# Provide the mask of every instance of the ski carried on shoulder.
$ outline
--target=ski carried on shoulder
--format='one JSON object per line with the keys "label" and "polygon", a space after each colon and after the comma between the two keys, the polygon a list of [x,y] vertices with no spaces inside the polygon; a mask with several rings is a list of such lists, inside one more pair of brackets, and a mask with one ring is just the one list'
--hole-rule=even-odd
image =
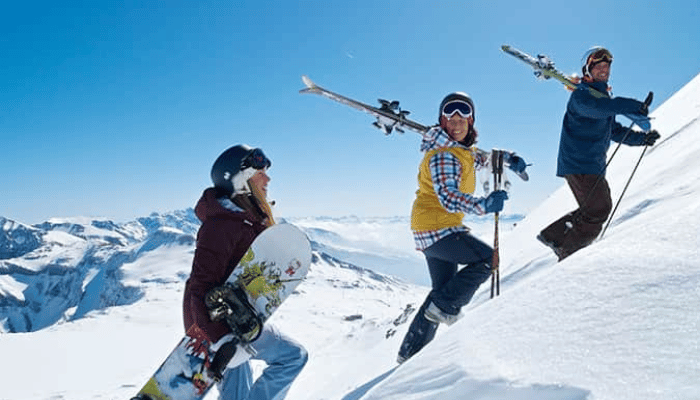
{"label": "ski carried on shoulder", "polygon": [[377,128],[381,130],[387,135],[391,134],[394,129],[402,134],[406,128],[422,135],[431,128],[405,118],[410,112],[405,110],[401,110],[398,101],[389,101],[379,98],[380,108],[374,107],[366,104],[346,97],[323,88],[317,85],[307,76],[302,76],[302,80],[307,88],[300,90],[300,93],[311,93],[323,96],[356,109],[371,114],[378,119],[372,124]]}
{"label": "ski carried on shoulder", "polygon": [[[298,92],[303,94],[307,93],[316,94],[330,99],[358,110],[368,113],[377,119],[372,125],[388,135],[395,131],[402,133],[407,129],[422,135],[428,132],[434,126],[427,126],[411,120],[407,118],[411,111],[401,109],[397,100],[390,101],[382,99],[377,99],[381,107],[375,107],[347,97],[331,91],[319,86],[308,77],[304,75],[302,80],[306,87]],[[474,147],[479,156],[486,158],[490,157],[490,153],[481,149]],[[530,178],[526,172],[516,173],[522,180],[526,181]]]}
{"label": "ski carried on shoulder", "polygon": [[[529,65],[535,70],[534,73],[537,78],[546,80],[553,78],[561,83],[571,90],[588,90],[591,95],[598,98],[607,97],[607,95],[587,85],[575,82],[569,77],[554,67],[554,63],[550,58],[545,55],[539,55],[535,57],[528,54],[508,45],[502,45],[501,48],[504,52],[520,60]],[[650,130],[651,126],[649,118],[639,114],[622,114],[627,118],[631,120],[645,132]]]}

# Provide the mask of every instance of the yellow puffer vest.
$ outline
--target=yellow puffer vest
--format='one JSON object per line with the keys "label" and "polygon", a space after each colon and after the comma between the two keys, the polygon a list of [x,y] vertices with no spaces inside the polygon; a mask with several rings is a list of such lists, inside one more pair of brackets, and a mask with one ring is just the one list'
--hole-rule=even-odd
{"label": "yellow puffer vest", "polygon": [[459,186],[460,192],[471,194],[475,191],[475,178],[474,157],[471,150],[463,147],[450,147],[431,150],[426,153],[420,165],[418,176],[418,188],[412,209],[411,222],[411,229],[418,232],[423,231],[433,231],[461,225],[465,213],[450,213],[441,205],[434,190],[429,165],[431,158],[438,152],[448,151],[458,158],[462,166],[462,174]]}

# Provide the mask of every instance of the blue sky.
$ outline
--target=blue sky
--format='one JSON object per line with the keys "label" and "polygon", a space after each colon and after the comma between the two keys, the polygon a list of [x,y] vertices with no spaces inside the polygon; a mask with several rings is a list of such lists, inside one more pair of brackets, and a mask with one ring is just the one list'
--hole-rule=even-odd
{"label": "blue sky", "polygon": [[615,95],[642,99],[651,90],[657,95],[652,110],[700,72],[700,5],[693,1],[582,1],[569,8],[559,3],[511,1],[358,1],[350,2],[312,1],[230,1],[16,2],[5,5],[0,20],[0,128],[2,155],[0,159],[1,216],[33,224],[51,217],[76,216],[105,217],[119,221],[193,206],[204,188],[210,185],[209,170],[215,158],[225,149],[240,142],[263,148],[272,160],[270,193],[281,216],[380,216],[409,215],[416,184],[419,136],[413,133],[386,137],[371,126],[372,117],[320,97],[298,94],[305,73],[321,86],[371,104],[378,98],[397,99],[418,123],[435,124],[439,102],[449,91],[466,91],[475,99],[479,147],[514,149],[530,163],[531,182],[514,184],[506,212],[528,212],[564,182],[554,176],[560,127],[568,94],[558,83],[537,81],[527,66],[499,51],[504,43],[531,53],[546,53],[567,73],[577,72],[582,52],[596,44],[607,46],[614,54],[611,83]]}

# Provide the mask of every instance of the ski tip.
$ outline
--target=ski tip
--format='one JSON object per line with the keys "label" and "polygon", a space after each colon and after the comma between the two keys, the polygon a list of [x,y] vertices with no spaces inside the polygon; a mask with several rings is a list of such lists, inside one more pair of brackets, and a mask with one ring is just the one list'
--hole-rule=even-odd
{"label": "ski tip", "polygon": [[306,75],[302,75],[302,80],[305,85],[310,89],[316,87],[315,83],[307,76]]}
{"label": "ski tip", "polygon": [[510,46],[508,45],[502,45],[501,48],[502,51],[506,51],[510,49]]}
{"label": "ski tip", "polygon": [[306,88],[300,90],[299,93],[318,93],[320,92],[320,88],[307,76],[306,75],[302,75],[302,80],[306,87]]}

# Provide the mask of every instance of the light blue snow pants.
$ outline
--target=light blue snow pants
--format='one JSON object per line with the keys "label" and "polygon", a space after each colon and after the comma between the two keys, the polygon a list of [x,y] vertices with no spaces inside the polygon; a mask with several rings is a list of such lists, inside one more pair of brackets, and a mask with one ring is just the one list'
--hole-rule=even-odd
{"label": "light blue snow pants", "polygon": [[220,400],[283,400],[294,380],[301,371],[308,359],[308,354],[304,347],[292,339],[283,334],[276,328],[270,324],[265,324],[261,336],[251,344],[257,353],[252,359],[264,361],[267,365],[261,376],[254,383],[250,362],[246,362],[239,366],[225,371],[222,380],[218,386]]}

